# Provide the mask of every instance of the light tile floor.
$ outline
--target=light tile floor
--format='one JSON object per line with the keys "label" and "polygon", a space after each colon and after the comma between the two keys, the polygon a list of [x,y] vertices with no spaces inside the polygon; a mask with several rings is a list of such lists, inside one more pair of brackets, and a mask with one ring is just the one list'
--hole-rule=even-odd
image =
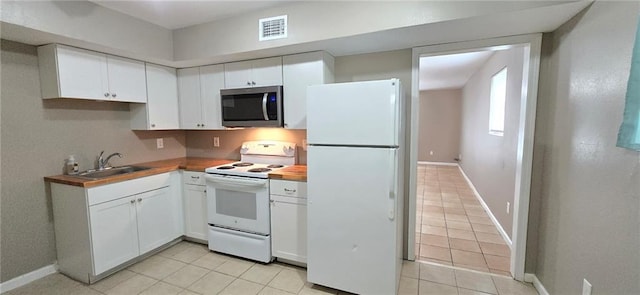
{"label": "light tile floor", "polygon": [[[72,280],[61,274],[53,274],[7,293],[9,295],[35,294],[72,295],[115,294],[231,294],[245,295],[256,294],[348,294],[333,289],[311,284],[306,281],[306,269],[281,263],[261,264],[230,256],[210,252],[205,245],[186,242],[182,242],[170,248],[146,259],[92,285],[86,285]],[[480,294],[537,294],[533,286],[515,281],[508,277],[487,274],[424,262],[416,262],[404,261],[398,294],[407,295],[440,294],[454,294],[459,295]]]}
{"label": "light tile floor", "polygon": [[419,260],[487,272],[505,275],[509,276],[510,258],[510,250],[469,186],[458,168],[453,166],[419,165],[418,172],[416,234],[416,254]]}
{"label": "light tile floor", "polygon": [[[207,246],[188,242],[182,242],[158,254],[148,258],[92,285],[86,285],[72,280],[61,274],[54,274],[7,293],[8,295],[37,294],[69,295],[118,294],[234,294],[242,295],[257,294],[349,294],[306,282],[306,269],[280,263],[262,264],[238,258],[208,251]],[[448,294],[464,295],[469,294],[525,294],[538,294],[531,285],[517,282],[508,277],[487,274],[424,262],[416,262],[404,261],[399,289],[399,295]]]}

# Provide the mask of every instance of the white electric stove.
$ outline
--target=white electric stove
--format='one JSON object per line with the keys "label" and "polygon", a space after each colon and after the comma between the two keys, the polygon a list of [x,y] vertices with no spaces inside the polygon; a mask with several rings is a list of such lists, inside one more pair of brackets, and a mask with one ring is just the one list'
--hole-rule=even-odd
{"label": "white electric stove", "polygon": [[288,142],[266,141],[252,141],[243,143],[240,150],[241,156],[241,161],[229,164],[207,168],[205,177],[207,188],[207,205],[209,229],[209,249],[224,253],[264,262],[271,262],[269,187],[268,174],[295,164],[296,144]]}

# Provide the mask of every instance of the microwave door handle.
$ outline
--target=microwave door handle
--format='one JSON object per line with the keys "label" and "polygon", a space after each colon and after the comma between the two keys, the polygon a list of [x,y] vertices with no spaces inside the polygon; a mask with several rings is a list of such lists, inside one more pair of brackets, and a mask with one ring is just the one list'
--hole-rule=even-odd
{"label": "microwave door handle", "polygon": [[262,101],[262,108],[263,114],[265,121],[269,121],[269,119],[267,111],[267,103],[268,93],[264,93]]}

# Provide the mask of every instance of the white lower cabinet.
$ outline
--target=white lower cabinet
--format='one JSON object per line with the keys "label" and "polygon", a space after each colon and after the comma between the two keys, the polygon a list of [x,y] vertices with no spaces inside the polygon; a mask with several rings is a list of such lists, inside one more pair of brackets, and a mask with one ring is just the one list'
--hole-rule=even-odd
{"label": "white lower cabinet", "polygon": [[194,239],[199,240],[203,243],[206,243],[208,239],[207,212],[206,197],[206,185],[204,181],[204,173],[198,172],[193,172],[185,171],[183,174],[183,188],[184,212],[185,236]]}
{"label": "white lower cabinet", "polygon": [[91,243],[93,246],[93,256],[95,273],[99,274],[138,256],[139,251],[138,246],[138,230],[136,226],[136,208],[131,198],[123,198],[95,205],[89,208],[91,234]]}
{"label": "white lower cabinet", "polygon": [[182,235],[182,206],[179,190],[174,187],[180,185],[179,172],[175,171],[86,189],[81,187],[52,183],[51,187],[59,271],[84,283],[92,283],[109,274],[111,270],[144,254],[168,243]]}
{"label": "white lower cabinet", "polygon": [[306,264],[307,260],[307,209],[306,182],[289,181],[281,180],[270,180],[271,218],[272,254],[275,257],[300,263]]}

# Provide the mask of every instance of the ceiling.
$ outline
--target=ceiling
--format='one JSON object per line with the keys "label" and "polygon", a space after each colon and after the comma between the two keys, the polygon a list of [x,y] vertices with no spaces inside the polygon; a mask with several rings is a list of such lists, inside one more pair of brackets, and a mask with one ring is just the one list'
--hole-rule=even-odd
{"label": "ceiling", "polygon": [[277,6],[292,0],[252,1],[227,1],[211,0],[207,1],[179,0],[149,0],[127,1],[101,0],[88,0],[107,8],[141,19],[168,29],[176,29],[223,19],[242,14]]}
{"label": "ceiling", "polygon": [[462,88],[476,71],[493,55],[494,51],[488,50],[482,51],[454,54],[423,57],[420,58],[420,72],[419,89],[422,91],[426,90],[449,89],[453,89]]}

